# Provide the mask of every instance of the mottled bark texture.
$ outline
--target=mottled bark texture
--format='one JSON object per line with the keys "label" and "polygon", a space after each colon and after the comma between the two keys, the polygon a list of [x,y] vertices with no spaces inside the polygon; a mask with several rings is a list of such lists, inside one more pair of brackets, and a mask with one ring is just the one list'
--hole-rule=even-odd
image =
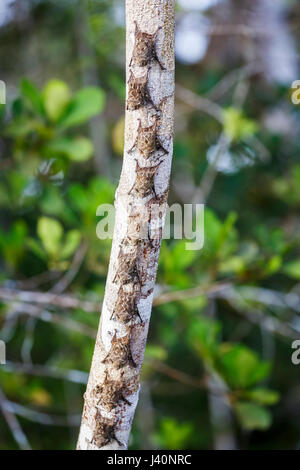
{"label": "mottled bark texture", "polygon": [[116,219],[109,269],[101,318],[86,393],[78,446],[80,450],[93,449],[97,450],[126,449],[139,392],[139,380],[149,324],[167,198],[171,165],[173,141],[174,89],[174,0],[126,0],[126,60],[127,92],[124,159],[120,182],[115,196]]}

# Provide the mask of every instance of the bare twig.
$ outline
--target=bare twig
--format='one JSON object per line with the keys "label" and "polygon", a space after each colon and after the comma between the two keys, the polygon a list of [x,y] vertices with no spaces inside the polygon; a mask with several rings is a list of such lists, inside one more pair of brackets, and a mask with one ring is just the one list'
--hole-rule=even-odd
{"label": "bare twig", "polygon": [[208,165],[208,166],[202,177],[201,183],[197,188],[194,194],[193,199],[193,203],[205,203],[212,189],[214,183],[217,176],[217,171],[218,165],[221,159],[229,150],[232,140],[223,131],[219,138],[217,143],[214,148],[214,151],[212,159],[212,163]]}
{"label": "bare twig", "polygon": [[31,357],[31,353],[34,342],[34,334],[36,323],[36,318],[31,317],[27,319],[25,329],[25,334],[23,343],[21,347],[21,356],[24,362],[32,363]]}
{"label": "bare twig", "polygon": [[254,302],[277,307],[282,308],[287,308],[292,309],[296,312],[300,313],[300,296],[292,292],[286,293],[276,291],[269,289],[256,286],[240,286],[238,290],[239,295],[245,300],[249,300]]}
{"label": "bare twig", "polygon": [[[65,309],[80,308],[87,312],[93,312],[98,311],[101,306],[101,303],[81,300],[72,296],[64,295],[58,295],[49,293],[25,291],[15,290],[17,289],[0,288],[0,297],[2,300],[32,304],[40,304],[60,307]],[[227,282],[221,282],[213,285],[205,286],[198,286],[194,288],[177,291],[166,292],[154,298],[153,304],[158,305],[166,303],[185,299],[205,294],[209,294],[232,285]]]}
{"label": "bare twig", "polygon": [[82,323],[78,322],[74,320],[51,312],[47,310],[41,310],[41,308],[31,304],[25,303],[17,303],[14,312],[17,315],[25,314],[30,315],[43,321],[60,325],[72,331],[78,332],[89,337],[94,338],[96,337],[96,330]]}
{"label": "bare twig", "polygon": [[160,305],[171,302],[179,301],[203,295],[212,295],[225,289],[231,286],[231,283],[227,282],[221,282],[214,285],[206,286],[198,286],[190,289],[186,289],[177,291],[168,292],[160,295],[153,300],[153,305]]}
{"label": "bare twig", "polygon": [[5,372],[9,372],[27,374],[35,376],[44,377],[48,377],[61,380],[66,380],[74,383],[81,384],[86,384],[88,377],[88,373],[81,371],[73,369],[61,369],[57,367],[47,365],[43,365],[26,363],[19,363],[7,361],[4,368]]}
{"label": "bare twig", "polygon": [[[229,150],[233,139],[230,137],[223,131],[220,136],[216,145],[212,161],[208,166],[202,177],[200,184],[196,190],[193,200],[197,203],[198,201],[202,203],[206,202],[212,189],[214,183],[217,176],[218,166],[220,160]],[[249,88],[249,84],[248,80],[243,79],[238,82],[235,89],[233,99],[233,103],[236,108],[241,108],[246,99]]]}
{"label": "bare twig", "polygon": [[221,123],[223,123],[222,112],[222,108],[211,100],[202,97],[180,85],[176,83],[176,97],[185,103],[192,107],[204,112],[217,120]]}
{"label": "bare twig", "polygon": [[256,61],[250,62],[237,69],[232,70],[227,74],[212,87],[206,94],[207,99],[214,101],[217,101],[224,95],[238,82],[249,78],[259,73],[262,69],[262,64]]}
{"label": "bare twig", "polygon": [[163,362],[153,359],[145,359],[145,362],[149,364],[152,368],[173,379],[186,385],[202,389],[207,389],[207,384],[205,379],[200,379],[192,377],[187,374],[169,366]]}
{"label": "bare twig", "polygon": [[55,280],[61,276],[61,272],[55,271],[46,271],[44,272],[39,274],[28,278],[23,280],[11,281],[20,289],[35,289],[40,286],[48,283]]}
{"label": "bare twig", "polygon": [[6,401],[4,405],[5,410],[13,413],[29,420],[43,425],[52,426],[63,426],[61,427],[70,426],[77,427],[80,423],[80,414],[72,415],[68,416],[68,418],[58,415],[52,415],[36,411],[22,405],[10,401]]}
{"label": "bare twig", "polygon": [[11,432],[14,438],[20,449],[25,450],[30,450],[31,447],[25,434],[21,427],[19,422],[15,415],[15,413],[9,402],[7,400],[1,389],[0,390],[0,406],[2,413]]}
{"label": "bare twig", "polygon": [[83,310],[87,312],[94,312],[98,311],[101,307],[101,303],[82,300],[79,299],[70,295],[60,295],[50,292],[41,292],[29,291],[13,289],[2,287],[0,290],[0,299],[7,301],[16,301],[33,304],[38,304],[54,306],[59,307],[65,309],[69,309],[78,308]]}
{"label": "bare twig", "polygon": [[232,306],[234,310],[247,319],[250,323],[258,325],[273,334],[276,334],[282,337],[286,338],[295,339],[299,339],[299,331],[293,327],[289,322],[289,324],[278,319],[271,315],[267,315],[262,311],[254,307],[248,307],[246,303],[244,298],[236,291],[232,289],[228,289],[227,292],[219,293],[218,297],[224,299]]}
{"label": "bare twig", "polygon": [[224,387],[220,388],[216,387],[210,390],[210,386],[207,378],[204,374],[203,378],[196,378],[191,376],[168,365],[161,361],[154,359],[146,359],[146,361],[152,368],[174,380],[183,384],[186,385],[204,390],[208,390],[215,395],[223,396],[228,392]]}
{"label": "bare twig", "polygon": [[244,24],[214,24],[216,25],[208,26],[204,27],[204,34],[214,36],[223,36],[232,35],[243,36],[252,38],[259,37],[268,37],[274,35],[275,31],[270,28],[251,27],[251,26]]}
{"label": "bare twig", "polygon": [[76,276],[82,264],[86,254],[88,248],[88,244],[84,241],[83,241],[76,252],[71,264],[69,268],[66,272],[61,278],[49,291],[53,293],[59,294],[65,291],[69,286]]}
{"label": "bare twig", "polygon": [[[49,292],[53,294],[59,294],[65,291],[73,280],[77,274],[80,268],[85,256],[87,249],[87,243],[83,241],[76,252],[72,261],[71,265],[68,270],[60,279],[50,290]],[[26,322],[24,339],[23,344],[21,350],[22,357],[24,361],[31,362],[31,351],[34,344],[34,333],[37,319],[35,314],[35,318],[31,318]]]}

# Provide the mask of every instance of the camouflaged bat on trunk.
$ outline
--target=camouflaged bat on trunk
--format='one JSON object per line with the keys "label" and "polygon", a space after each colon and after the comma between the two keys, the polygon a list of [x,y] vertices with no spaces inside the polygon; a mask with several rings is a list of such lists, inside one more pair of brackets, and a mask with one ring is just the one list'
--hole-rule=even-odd
{"label": "camouflaged bat on trunk", "polygon": [[131,332],[129,331],[125,336],[118,338],[116,332],[112,339],[110,351],[102,362],[105,363],[110,362],[117,370],[127,365],[133,367],[137,367],[137,364],[134,362],[131,351]]}
{"label": "camouflaged bat on trunk", "polygon": [[158,168],[162,162],[160,162],[156,165],[151,167],[140,167],[136,160],[136,178],[134,183],[128,194],[131,194],[133,191],[139,198],[144,198],[154,193],[155,199],[158,199],[155,190],[154,178]]}
{"label": "camouflaged bat on trunk", "polygon": [[135,77],[131,71],[131,73],[128,82],[128,89],[127,104],[126,108],[131,111],[139,109],[149,104],[154,107],[155,111],[159,111],[158,107],[154,103],[149,93],[148,88],[148,83],[149,69],[144,76],[140,77]]}
{"label": "camouflaged bat on trunk", "polygon": [[161,27],[158,28],[154,34],[145,33],[141,31],[136,21],[135,22],[135,40],[134,47],[131,59],[129,66],[133,64],[142,67],[150,65],[153,61],[157,61],[160,66],[162,70],[166,70],[160,61],[157,55],[156,46],[155,42],[157,38],[158,33],[161,29]]}
{"label": "camouflaged bat on trunk", "polygon": [[148,127],[142,127],[141,120],[139,120],[139,125],[137,131],[137,136],[134,144],[128,152],[128,153],[132,153],[136,147],[139,152],[143,158],[147,159],[151,157],[155,153],[161,150],[164,154],[168,154],[168,152],[161,143],[157,134],[157,117],[155,117],[154,123]]}
{"label": "camouflaged bat on trunk", "polygon": [[124,446],[117,438],[115,434],[115,428],[116,424],[114,420],[112,419],[105,418],[101,415],[99,411],[97,410],[95,419],[96,423],[96,427],[94,435],[94,442],[96,446],[100,448],[106,446],[114,440],[118,443],[119,446]]}
{"label": "camouflaged bat on trunk", "polygon": [[137,292],[127,292],[121,287],[118,293],[118,298],[111,316],[111,319],[127,324],[127,323],[138,318],[143,323],[142,319],[139,313],[137,306]]}
{"label": "camouflaged bat on trunk", "polygon": [[114,283],[118,282],[122,284],[134,283],[137,279],[140,283],[140,276],[138,268],[139,246],[137,243],[134,248],[134,252],[124,253],[124,251],[121,247],[118,258],[119,263],[118,264],[118,268],[113,280]]}
{"label": "camouflaged bat on trunk", "polygon": [[96,387],[96,395],[99,395],[98,404],[110,412],[112,409],[116,408],[121,401],[125,402],[126,404],[131,405],[131,403],[126,399],[124,395],[126,392],[126,387],[123,380],[123,373],[120,380],[113,380],[109,378],[107,371],[106,372],[104,381],[102,385]]}

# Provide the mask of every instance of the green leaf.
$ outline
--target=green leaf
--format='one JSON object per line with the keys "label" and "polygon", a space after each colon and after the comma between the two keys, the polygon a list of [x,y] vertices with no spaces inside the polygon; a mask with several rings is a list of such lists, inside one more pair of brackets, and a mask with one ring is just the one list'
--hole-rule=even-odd
{"label": "green leaf", "polygon": [[65,242],[60,253],[60,258],[63,259],[70,257],[74,252],[78,246],[80,242],[81,236],[80,232],[78,230],[74,229],[74,230],[69,231],[66,236]]}
{"label": "green leaf", "polygon": [[[280,268],[282,264],[282,259],[279,255],[275,255],[271,257],[266,264],[264,270],[264,274],[269,275],[271,275],[277,272]],[[300,265],[299,263],[299,267],[300,269]]]}
{"label": "green leaf", "polygon": [[63,229],[61,224],[57,220],[50,218],[46,217],[42,217],[38,219],[37,231],[38,235],[42,242],[45,249],[49,255],[55,257],[59,251],[61,243],[61,239],[63,234]]}
{"label": "green leaf", "polygon": [[207,304],[207,296],[205,295],[200,295],[196,297],[192,297],[180,300],[180,306],[181,304],[188,313],[190,311],[195,312],[201,312],[203,309]]}
{"label": "green leaf", "polygon": [[284,265],[282,269],[283,273],[294,279],[300,279],[300,259],[296,259],[298,260],[292,261]]}
{"label": "green leaf", "polygon": [[222,223],[211,209],[207,208],[205,210],[204,217],[205,239],[205,243],[202,251],[204,256],[209,258],[215,255],[217,248],[218,240],[220,232],[222,227]]}
{"label": "green leaf", "polygon": [[[5,105],[0,103],[0,120],[2,120],[5,114]],[[0,92],[1,94],[1,90]]]}
{"label": "green leaf", "polygon": [[215,245],[218,239],[219,234],[222,227],[222,223],[221,222],[216,215],[212,210],[208,208],[208,209],[205,210],[205,226],[206,238]]}
{"label": "green leaf", "polygon": [[186,250],[186,246],[187,240],[183,239],[184,240],[180,240],[176,241],[172,248],[172,252],[173,268],[176,270],[181,271],[188,268],[190,266],[191,266],[199,254],[196,250]]}
{"label": "green leaf", "polygon": [[92,143],[89,138],[83,137],[69,138],[59,138],[54,140],[47,145],[44,150],[50,157],[57,154],[66,156],[68,158],[73,161],[81,162],[86,161],[92,157],[94,149]]}
{"label": "green leaf", "polygon": [[76,226],[78,222],[78,217],[76,217],[69,204],[66,202],[57,186],[50,185],[46,187],[42,196],[39,200],[39,205],[42,213],[49,216],[55,216],[70,225]]}
{"label": "green leaf", "polygon": [[242,427],[247,430],[265,430],[269,428],[272,422],[272,418],[270,412],[265,408],[261,406],[248,402],[240,402],[235,405],[235,409],[239,420]]}
{"label": "green leaf", "polygon": [[88,186],[88,190],[90,197],[90,203],[95,206],[93,208],[93,212],[94,214],[99,204],[106,203],[113,203],[114,199],[114,196],[116,188],[111,182],[104,178],[96,177],[91,180]]}
{"label": "green leaf", "polygon": [[221,329],[221,325],[217,321],[203,317],[201,317],[197,322],[193,322],[190,327],[189,332],[189,338],[195,350],[202,358],[211,362],[214,358],[214,357],[218,343],[218,337]]}
{"label": "green leaf", "polygon": [[25,248],[24,245],[24,240],[27,236],[28,230],[27,226],[24,220],[16,220],[9,231],[3,231],[0,227],[0,248],[2,249],[4,257],[10,266],[15,266],[20,258],[23,256]]}
{"label": "green leaf", "polygon": [[238,109],[233,107],[229,107],[223,111],[224,129],[225,134],[231,139],[236,140],[248,138],[254,135],[258,128],[257,123],[247,118],[243,115],[242,111]]}
{"label": "green leaf", "polygon": [[146,345],[145,356],[145,357],[151,359],[155,359],[163,361],[167,359],[167,351],[163,348],[161,346],[153,345],[148,345],[147,347]]}
{"label": "green leaf", "polygon": [[36,240],[32,238],[28,238],[26,241],[26,243],[29,249],[36,255],[43,260],[46,260],[47,257],[45,252],[40,243]]}
{"label": "green leaf", "polygon": [[58,80],[50,80],[46,85],[43,91],[43,102],[46,113],[50,120],[56,123],[61,117],[65,111],[68,104],[69,104],[71,97],[71,92],[68,86],[65,82]]}
{"label": "green leaf", "polygon": [[277,391],[266,388],[260,387],[261,388],[256,388],[245,393],[246,398],[256,402],[261,405],[273,405],[277,403],[279,401],[280,397],[279,393]]}
{"label": "green leaf", "polygon": [[76,93],[70,103],[63,117],[60,121],[60,126],[65,129],[71,127],[77,126],[86,122],[87,120],[101,112],[103,110],[105,103],[105,94],[103,90],[99,88],[93,87],[89,87],[83,89]]}
{"label": "green leaf", "polygon": [[35,132],[38,126],[38,124],[37,120],[33,119],[29,119],[28,117],[24,116],[20,116],[11,121],[8,125],[5,130],[5,135],[16,138],[21,137],[25,137],[29,134]]}
{"label": "green leaf", "polygon": [[217,249],[220,250],[230,238],[234,233],[234,225],[237,219],[237,215],[235,212],[231,211],[228,215],[221,228],[220,229],[218,236],[218,245]]}
{"label": "green leaf", "polygon": [[26,79],[22,79],[20,87],[21,88],[21,92],[26,99],[28,100],[32,107],[38,114],[42,114],[44,113],[42,96],[41,95],[38,90],[33,83]]}
{"label": "green leaf", "polygon": [[233,256],[220,263],[220,265],[219,272],[224,273],[233,273],[238,274],[242,273],[245,269],[245,263],[242,257],[240,256]]}
{"label": "green leaf", "polygon": [[219,346],[219,359],[218,363],[219,371],[227,383],[234,388],[245,388],[254,385],[268,376],[270,371],[270,363],[263,361],[261,361],[255,352],[244,346],[237,344],[224,343]]}
{"label": "green leaf", "polygon": [[189,438],[193,435],[194,431],[194,427],[192,423],[188,422],[179,423],[172,418],[165,418],[161,421],[160,428],[160,433],[156,437],[160,447],[165,449],[169,449],[176,450],[184,448],[185,445]]}
{"label": "green leaf", "polygon": [[71,184],[68,190],[68,194],[71,205],[76,208],[79,212],[84,213],[89,210],[90,199],[88,194],[84,187],[79,183],[74,183],[72,184]]}

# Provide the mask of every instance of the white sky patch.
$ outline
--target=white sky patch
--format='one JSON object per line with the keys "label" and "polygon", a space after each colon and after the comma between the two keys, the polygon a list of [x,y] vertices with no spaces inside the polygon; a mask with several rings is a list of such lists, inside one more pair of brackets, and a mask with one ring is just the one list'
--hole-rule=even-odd
{"label": "white sky patch", "polygon": [[11,8],[10,8],[13,3],[14,0],[1,0],[0,3],[0,27],[6,24],[12,19],[13,15]]}
{"label": "white sky patch", "polygon": [[122,0],[120,1],[114,2],[112,5],[112,15],[117,25],[122,27],[125,26],[125,19],[126,21],[125,14],[124,1]]}
{"label": "white sky patch", "polygon": [[288,24],[285,18],[287,11],[287,2],[284,0],[260,0],[255,7],[252,23],[254,27],[263,28],[272,32],[265,40],[260,50],[262,63],[263,62],[266,74],[270,79],[283,84],[290,84],[297,77],[299,72],[297,50],[294,38],[288,28]]}
{"label": "white sky patch", "polygon": [[[218,160],[215,166],[216,166],[217,171],[226,174],[233,174],[237,172],[246,166],[252,166],[255,162],[255,154],[247,147],[248,154],[245,152],[241,152],[237,155],[235,155],[229,151],[222,154]],[[209,165],[214,165],[215,158],[217,149],[216,145],[212,145],[207,152],[207,161],[211,164]]]}
{"label": "white sky patch", "polygon": [[199,62],[205,56],[209,43],[209,38],[201,32],[209,25],[209,20],[199,13],[187,13],[178,24],[175,39],[175,52],[178,60],[188,64],[193,64]]}
{"label": "white sky patch", "polygon": [[223,0],[177,0],[179,5],[183,8],[189,9],[200,10],[204,11],[205,10],[214,6],[222,1]]}

